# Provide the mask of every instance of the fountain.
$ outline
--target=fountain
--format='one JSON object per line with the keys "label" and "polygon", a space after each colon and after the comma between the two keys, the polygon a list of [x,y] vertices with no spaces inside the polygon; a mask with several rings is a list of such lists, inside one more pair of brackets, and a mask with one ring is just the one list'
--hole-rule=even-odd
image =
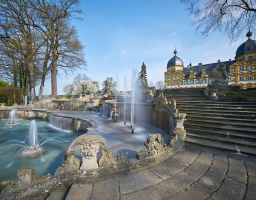
{"label": "fountain", "polygon": [[109,120],[112,120],[113,114],[113,109],[110,114]]}
{"label": "fountain", "polygon": [[82,111],[86,112],[87,108],[86,103],[84,106],[84,110]]}
{"label": "fountain", "polygon": [[33,158],[39,155],[42,155],[42,153],[44,150],[41,146],[40,148],[38,137],[37,126],[35,120],[33,120],[30,122],[29,135],[29,146],[24,149],[21,154],[22,157],[31,158]]}
{"label": "fountain", "polygon": [[127,84],[126,86],[127,82],[126,77],[125,75],[124,82],[124,90],[123,103],[123,107],[124,105],[123,109],[124,109],[123,115],[124,125],[126,125],[126,116],[127,102]]}
{"label": "fountain", "polygon": [[131,113],[130,111],[131,115],[131,130],[133,135],[134,131],[134,113],[135,115],[134,111],[135,105],[134,106],[135,102],[135,86],[136,72],[134,68],[132,78],[132,88],[131,86],[132,90],[132,94],[131,97],[132,95],[131,102]]}
{"label": "fountain", "polygon": [[13,111],[12,109],[9,115],[9,117],[10,121],[5,125],[8,126],[13,126],[17,125],[15,121],[16,119],[17,110],[13,109]]}

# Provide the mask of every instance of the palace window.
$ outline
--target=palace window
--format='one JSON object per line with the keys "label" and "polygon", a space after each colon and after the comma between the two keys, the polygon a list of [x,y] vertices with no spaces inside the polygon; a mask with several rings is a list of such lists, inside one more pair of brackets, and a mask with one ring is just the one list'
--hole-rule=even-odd
{"label": "palace window", "polygon": [[190,80],[189,79],[188,84],[190,84]]}
{"label": "palace window", "polygon": [[247,56],[247,60],[250,61],[254,60],[253,59],[253,56]]}
{"label": "palace window", "polygon": [[203,75],[206,75],[206,72],[204,70]]}
{"label": "palace window", "polygon": [[251,70],[251,66],[248,66],[247,69],[250,70]]}
{"label": "palace window", "polygon": [[173,78],[173,75],[171,75],[171,78]]}
{"label": "palace window", "polygon": [[248,82],[249,81],[251,80],[251,76],[249,75],[247,78]]}
{"label": "palace window", "polygon": [[235,69],[233,68],[230,70],[233,72],[235,72]]}
{"label": "palace window", "polygon": [[243,81],[243,76],[240,76],[240,79],[238,80]]}
{"label": "palace window", "polygon": [[231,79],[231,82],[234,82],[235,78],[236,77],[231,77],[230,81]]}
{"label": "palace window", "polygon": [[240,71],[243,71],[243,67],[240,67]]}
{"label": "palace window", "polygon": [[183,85],[183,82],[181,80],[180,85]]}
{"label": "palace window", "polygon": [[175,75],[175,78],[177,78],[177,75]]}
{"label": "palace window", "polygon": [[246,76],[244,76],[244,81],[246,81]]}
{"label": "palace window", "polygon": [[183,76],[184,75],[180,75],[181,79]]}
{"label": "palace window", "polygon": [[191,80],[191,84],[194,84],[194,80]]}
{"label": "palace window", "polygon": [[188,81],[185,81],[185,84],[188,84]]}
{"label": "palace window", "polygon": [[246,71],[246,65],[244,68],[244,71]]}

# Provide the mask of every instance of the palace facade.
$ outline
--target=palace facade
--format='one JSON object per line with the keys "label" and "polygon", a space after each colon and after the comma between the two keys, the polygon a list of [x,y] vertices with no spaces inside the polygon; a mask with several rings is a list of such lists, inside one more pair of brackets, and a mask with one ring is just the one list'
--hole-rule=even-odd
{"label": "palace facade", "polygon": [[174,56],[168,61],[167,66],[167,70],[165,73],[165,89],[195,88],[204,88],[214,80],[210,75],[206,72],[220,64],[225,64],[227,71],[229,75],[229,80],[228,84],[235,86],[240,86],[244,89],[251,88],[256,88],[256,40],[251,39],[252,34],[249,29],[249,32],[245,35],[248,37],[247,41],[239,46],[236,52],[235,60],[230,60],[222,62],[220,60],[216,63],[204,64],[200,63],[196,66],[193,66],[190,64],[185,68],[182,59],[177,56],[177,50],[174,51]]}

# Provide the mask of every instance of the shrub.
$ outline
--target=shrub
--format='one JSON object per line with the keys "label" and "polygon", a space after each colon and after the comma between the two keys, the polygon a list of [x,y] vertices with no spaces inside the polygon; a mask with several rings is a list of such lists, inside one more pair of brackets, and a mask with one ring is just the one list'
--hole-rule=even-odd
{"label": "shrub", "polygon": [[0,87],[0,103],[4,103],[8,106],[12,106],[14,103],[21,104],[23,103],[23,99],[22,90],[20,88],[8,87]]}

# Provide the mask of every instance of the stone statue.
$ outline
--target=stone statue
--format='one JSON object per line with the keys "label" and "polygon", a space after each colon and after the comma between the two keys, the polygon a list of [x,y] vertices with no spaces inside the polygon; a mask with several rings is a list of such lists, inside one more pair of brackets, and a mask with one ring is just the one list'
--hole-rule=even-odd
{"label": "stone statue", "polygon": [[[99,167],[99,162],[97,158],[97,154],[102,150],[102,156],[106,156],[101,159],[100,166],[101,166],[108,162],[112,162],[112,153],[107,150],[106,145],[106,141],[104,137],[96,135],[81,135],[73,141],[66,151],[69,152],[68,155],[72,150],[76,151],[78,155],[82,157],[82,164],[80,168],[80,170],[86,170],[95,169]],[[111,161],[107,161],[107,159],[110,159]]]}
{"label": "stone statue", "polygon": [[224,85],[228,84],[228,74],[226,70],[226,65],[222,63],[216,67],[213,68],[207,71],[208,73],[213,79],[212,85],[216,84],[218,81],[218,84],[222,84],[220,85],[226,84]]}
{"label": "stone statue", "polygon": [[138,156],[140,160],[148,157],[157,156],[158,154],[162,154],[166,150],[166,146],[163,141],[162,135],[160,134],[150,134],[146,141],[144,145],[145,145],[146,149],[140,152],[139,152]]}
{"label": "stone statue", "polygon": [[217,67],[211,68],[213,69],[208,70],[208,74],[213,77],[213,82],[210,84],[208,86],[205,90],[204,93],[212,99],[215,100],[217,100],[225,97],[225,91],[227,90],[228,86],[228,73],[227,73],[225,64],[221,63]]}
{"label": "stone statue", "polygon": [[112,151],[111,153],[105,146],[102,146],[101,151],[102,149],[102,155],[99,160],[99,165],[100,167],[112,165],[115,163],[115,160],[112,155]]}
{"label": "stone statue", "polygon": [[25,167],[23,166],[21,170],[18,170],[18,184],[23,187],[27,187],[27,186],[31,185],[32,181],[36,178],[35,174],[35,170],[31,167]]}
{"label": "stone statue", "polygon": [[76,156],[76,152],[77,151],[73,150],[69,152],[67,156],[67,158],[64,163],[64,168],[66,168],[66,170],[78,170],[80,167],[80,161]]}

